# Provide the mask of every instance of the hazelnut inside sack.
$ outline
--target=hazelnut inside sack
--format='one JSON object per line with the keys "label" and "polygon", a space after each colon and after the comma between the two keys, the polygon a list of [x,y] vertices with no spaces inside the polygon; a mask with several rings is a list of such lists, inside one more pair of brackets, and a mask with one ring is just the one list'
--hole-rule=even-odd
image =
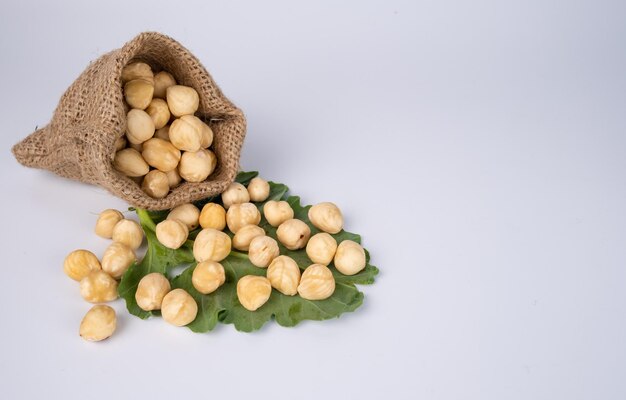
{"label": "hazelnut inside sack", "polygon": [[[91,63],[62,96],[50,122],[14,146],[12,151],[18,161],[26,166],[48,170],[67,178],[101,186],[134,206],[154,210],[166,209],[218,194],[228,187],[237,174],[241,149],[245,136],[246,124],[243,112],[225,97],[207,71],[193,54],[173,39],[156,32],[143,32],[120,48],[105,54]],[[174,81],[179,85],[193,88],[198,95],[196,118],[209,125],[212,137],[202,134],[202,143],[209,141],[216,160],[215,168],[209,176],[185,173],[193,182],[183,180],[178,185],[170,184],[170,192],[161,198],[150,196],[133,178],[115,168],[113,161],[117,150],[124,148],[122,138],[130,139],[126,146],[141,154],[137,148],[146,136],[164,137],[163,125],[163,102],[153,100],[162,97]],[[132,102],[132,109],[143,110],[136,113],[139,120],[146,119],[145,114],[156,119],[157,124],[147,132],[130,127],[133,132],[128,136],[127,116]],[[122,77],[123,67],[140,60],[151,67],[154,72],[151,77],[141,67],[127,72],[130,76]],[[122,169],[128,166],[130,175],[143,174],[150,163],[133,162],[131,166],[123,164]],[[196,104],[179,103],[172,115],[185,113]],[[131,85],[126,99],[124,89],[129,82],[136,82]],[[195,158],[185,157],[186,165],[193,165]],[[127,157],[132,161],[136,154],[128,151]],[[172,171],[163,171],[170,178]],[[155,145],[147,153],[154,152]]]}

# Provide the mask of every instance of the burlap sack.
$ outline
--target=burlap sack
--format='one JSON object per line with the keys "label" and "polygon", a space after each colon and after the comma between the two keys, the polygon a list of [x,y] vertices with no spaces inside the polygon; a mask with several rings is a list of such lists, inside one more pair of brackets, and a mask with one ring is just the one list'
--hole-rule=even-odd
{"label": "burlap sack", "polygon": [[[209,74],[196,57],[170,37],[154,32],[146,32],[140,34],[121,48],[108,53],[91,63],[63,95],[49,124],[33,133],[13,147],[12,151],[18,161],[25,166],[46,169],[64,177],[101,186],[134,206],[154,210],[166,209],[221,193],[234,179],[238,171],[240,152],[245,135],[246,125],[243,113],[224,96]],[[154,199],[143,192],[138,184],[113,168],[112,163],[115,152],[115,140],[125,134],[127,106],[124,101],[121,79],[122,68],[131,60],[141,60],[151,65],[155,71],[165,70],[173,74],[178,83],[192,87],[199,93],[200,103],[197,115],[209,123],[214,133],[213,149],[218,161],[215,172],[204,183],[184,183],[174,189],[164,199]]]}

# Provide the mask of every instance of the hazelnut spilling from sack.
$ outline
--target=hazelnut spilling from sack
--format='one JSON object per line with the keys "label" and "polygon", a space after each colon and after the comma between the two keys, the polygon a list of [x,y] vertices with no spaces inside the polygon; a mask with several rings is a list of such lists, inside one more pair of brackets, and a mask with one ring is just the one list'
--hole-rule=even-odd
{"label": "hazelnut spilling from sack", "polygon": [[[239,157],[245,135],[246,125],[243,113],[226,98],[197,58],[173,39],[159,33],[147,32],[139,35],[119,49],[108,53],[91,63],[63,95],[49,124],[33,133],[12,148],[17,161],[26,166],[46,169],[64,177],[101,186],[136,207],[154,210],[166,209],[219,194],[235,179],[239,166]],[[196,165],[203,162],[203,158],[209,158],[210,166],[208,177],[185,171],[185,164],[196,173]],[[176,182],[176,174],[182,183],[169,185],[167,190],[157,189],[167,174],[170,182]],[[124,67],[135,64],[146,67],[127,69],[123,78]],[[194,143],[194,132],[198,132],[198,150]],[[178,162],[173,164],[161,161],[174,158]],[[162,149],[165,157],[158,157]],[[173,127],[175,138],[171,137]],[[212,133],[212,141],[207,139]]]}

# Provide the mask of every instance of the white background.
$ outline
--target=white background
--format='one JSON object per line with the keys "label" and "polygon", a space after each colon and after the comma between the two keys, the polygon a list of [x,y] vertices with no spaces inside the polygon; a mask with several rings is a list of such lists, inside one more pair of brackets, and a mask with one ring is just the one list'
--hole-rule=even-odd
{"label": "white background", "polygon": [[[143,1],[3,3],[0,14],[1,137],[2,267],[0,298],[0,398],[175,398],[376,399],[620,399],[626,398],[626,212],[626,8],[621,1],[478,1],[290,2],[171,2]],[[201,336],[156,319],[143,321],[127,314],[122,300],[113,304],[119,315],[119,329],[111,339],[94,345],[78,338],[78,324],[90,305],[81,300],[77,284],[62,274],[62,259],[74,248],[88,248],[100,255],[108,243],[91,233],[98,212],[105,208],[126,206],[103,190],[17,165],[9,147],[48,121],[61,94],[88,64],[104,52],[117,48],[142,30],[157,30],[174,37],[199,57],[228,96],[247,113],[249,128],[242,160],[243,169],[259,169],[266,178],[285,183],[307,203],[331,200],[343,207],[348,229],[360,233],[381,273],[375,286],[362,287],[367,299],[363,307],[334,321],[304,323],[290,330],[271,323],[255,334],[243,334],[226,325]]]}

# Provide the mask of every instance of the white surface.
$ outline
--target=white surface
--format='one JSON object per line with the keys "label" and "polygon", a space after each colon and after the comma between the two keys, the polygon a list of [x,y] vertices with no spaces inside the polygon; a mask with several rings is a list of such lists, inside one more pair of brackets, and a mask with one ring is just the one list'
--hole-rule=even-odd
{"label": "white surface", "polygon": [[[327,2],[297,6],[290,2],[169,3],[145,2],[18,2],[3,5],[0,17],[2,149],[2,271],[0,349],[0,398],[168,398],[184,392],[184,398],[509,399],[625,399],[626,338],[626,212],[626,108],[625,7],[623,2],[497,2]],[[97,211],[125,204],[98,188],[67,181],[45,172],[20,167],[8,152],[11,145],[48,121],[61,94],[93,58],[124,43],[142,30],[159,30],[179,40],[201,59],[228,96],[247,113],[249,128],[242,163],[245,169],[259,169],[266,178],[286,183],[309,204],[330,199],[344,208],[348,229],[360,233],[382,272],[375,286],[363,287],[367,303],[356,312],[328,322],[308,322],[290,330],[271,323],[255,334],[243,334],[226,325],[205,336],[168,326],[160,319],[143,321],[127,314],[121,300],[114,305],[120,317],[117,335],[100,344],[85,343],[77,335],[79,321],[90,306],[79,297],[77,284],[62,274],[62,258],[74,248],[88,248],[100,255],[108,242],[91,234]]]}

